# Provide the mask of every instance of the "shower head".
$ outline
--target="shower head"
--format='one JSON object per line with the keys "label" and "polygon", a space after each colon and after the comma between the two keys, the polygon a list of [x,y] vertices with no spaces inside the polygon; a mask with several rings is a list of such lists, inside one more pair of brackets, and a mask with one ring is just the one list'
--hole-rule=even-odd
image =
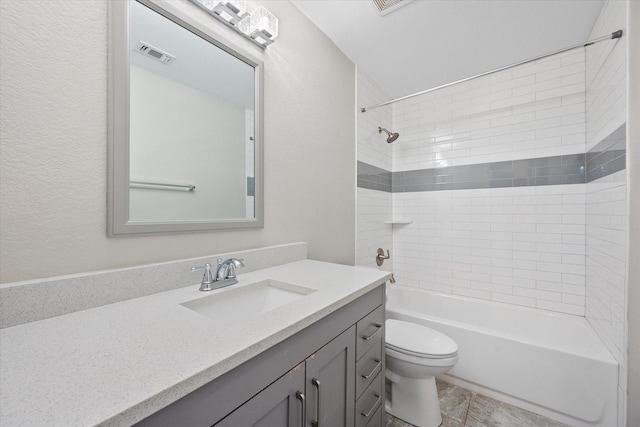
{"label": "shower head", "polygon": [[391,143],[398,139],[399,135],[396,131],[396,133],[392,133],[386,129],[381,127],[379,127],[378,130],[379,133],[382,133],[383,131],[388,134],[387,143]]}

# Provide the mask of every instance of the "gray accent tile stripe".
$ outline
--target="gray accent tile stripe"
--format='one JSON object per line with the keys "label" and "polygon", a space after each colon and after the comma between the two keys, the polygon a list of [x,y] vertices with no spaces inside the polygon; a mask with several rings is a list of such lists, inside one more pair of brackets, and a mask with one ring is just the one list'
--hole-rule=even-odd
{"label": "gray accent tile stripe", "polygon": [[585,154],[569,155],[530,159],[425,169],[391,173],[383,169],[358,161],[358,187],[389,192],[409,192],[488,188],[530,186],[585,183]]}
{"label": "gray accent tile stripe", "polygon": [[393,174],[393,193],[419,191],[455,190],[481,188],[516,187],[539,185],[546,185],[584,183],[584,170],[585,154],[574,154],[566,156],[543,157],[536,159],[516,160],[503,162],[483,163],[475,165],[454,166],[413,171],[397,172]]}
{"label": "gray accent tile stripe", "polygon": [[392,173],[388,171],[371,165],[360,161],[357,161],[357,187],[362,188],[388,192],[392,192]]}
{"label": "gray accent tile stripe", "polygon": [[626,169],[626,124],[624,124],[589,151],[586,158],[587,162],[586,166],[587,172],[587,182],[591,182],[598,179],[622,170]]}
{"label": "gray accent tile stripe", "polygon": [[586,153],[508,161],[425,169],[391,173],[383,169],[358,161],[357,187],[389,192],[410,192],[527,186],[533,186],[586,183],[625,169],[626,153],[626,125],[623,125]]}
{"label": "gray accent tile stripe", "polygon": [[255,178],[253,177],[247,177],[247,196],[255,196]]}
{"label": "gray accent tile stripe", "polygon": [[393,173],[392,192],[432,191],[445,190],[508,187],[585,183],[584,167],[585,153],[575,155],[557,156],[531,159],[497,162],[400,172]]}

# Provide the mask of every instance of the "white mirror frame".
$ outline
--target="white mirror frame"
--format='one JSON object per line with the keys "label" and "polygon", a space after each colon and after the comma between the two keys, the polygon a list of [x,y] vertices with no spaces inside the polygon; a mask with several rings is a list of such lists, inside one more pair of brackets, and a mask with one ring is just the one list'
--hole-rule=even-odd
{"label": "white mirror frame", "polygon": [[[199,23],[191,23],[187,15],[169,4],[165,8],[158,6],[158,0],[109,1],[109,28],[108,135],[108,236],[112,237],[141,234],[149,234],[262,228],[264,223],[263,142],[263,62],[229,42]],[[198,219],[185,219],[166,221],[132,221],[129,217],[129,184],[130,178],[129,145],[130,114],[129,97],[130,82],[129,77],[129,1],[137,1],[150,8],[246,63],[254,67],[255,83],[254,143],[255,147],[255,197],[254,218],[220,219],[204,220]],[[212,25],[221,25],[210,16]]]}

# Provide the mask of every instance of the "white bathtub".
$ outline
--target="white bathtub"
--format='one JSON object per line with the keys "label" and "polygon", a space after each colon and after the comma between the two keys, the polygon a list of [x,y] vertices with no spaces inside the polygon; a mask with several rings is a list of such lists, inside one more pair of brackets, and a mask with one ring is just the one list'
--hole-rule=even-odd
{"label": "white bathtub", "polygon": [[456,341],[459,347],[459,362],[444,379],[472,390],[527,409],[573,426],[592,426],[613,427],[617,426],[617,392],[618,364],[601,342],[587,321],[581,317],[500,303],[430,292],[400,285],[387,285],[387,318],[417,322],[444,333]]}

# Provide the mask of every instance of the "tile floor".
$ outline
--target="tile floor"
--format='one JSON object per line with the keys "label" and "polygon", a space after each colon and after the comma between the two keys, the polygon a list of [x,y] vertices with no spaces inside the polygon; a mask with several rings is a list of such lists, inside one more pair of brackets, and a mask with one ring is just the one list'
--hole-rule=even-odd
{"label": "tile floor", "polygon": [[[450,384],[442,381],[436,380],[443,422],[441,427],[561,427],[566,425],[536,414]],[[387,414],[386,427],[412,427],[414,426]]]}

